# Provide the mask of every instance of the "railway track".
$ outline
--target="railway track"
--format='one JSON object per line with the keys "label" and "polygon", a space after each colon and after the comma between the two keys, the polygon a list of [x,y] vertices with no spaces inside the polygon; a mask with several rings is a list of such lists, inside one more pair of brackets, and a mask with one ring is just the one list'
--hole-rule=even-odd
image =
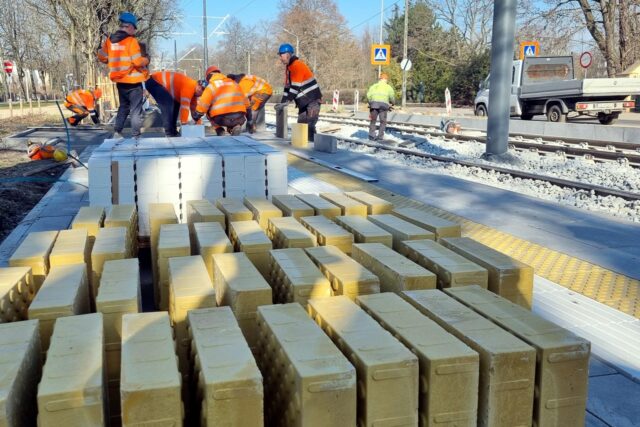
{"label": "railway track", "polygon": [[[597,162],[614,162],[640,169],[640,144],[606,142],[600,141],[591,141],[576,139],[566,139],[546,140],[542,138],[530,135],[512,134],[508,142],[511,149],[522,151],[532,151],[544,156],[563,156],[569,158],[580,158]],[[394,121],[389,121],[386,129],[427,136],[444,138],[462,142],[471,141],[486,143],[486,137],[478,135],[449,135],[444,133],[439,129],[433,126],[412,124]],[[347,118],[322,114],[321,120],[332,123],[341,124],[347,124],[367,128],[369,121],[364,119]]]}
{"label": "railway track", "polygon": [[420,158],[455,164],[506,174],[524,179],[534,180],[548,182],[563,188],[586,191],[594,195],[619,197],[625,200],[634,201],[640,201],[640,194],[636,193],[613,189],[601,186],[557,178],[545,175],[539,175],[498,166],[486,164],[482,164],[436,155],[426,153],[422,151],[388,144],[383,144],[351,138],[336,136],[338,140],[376,149],[393,152],[407,156],[414,156]]}

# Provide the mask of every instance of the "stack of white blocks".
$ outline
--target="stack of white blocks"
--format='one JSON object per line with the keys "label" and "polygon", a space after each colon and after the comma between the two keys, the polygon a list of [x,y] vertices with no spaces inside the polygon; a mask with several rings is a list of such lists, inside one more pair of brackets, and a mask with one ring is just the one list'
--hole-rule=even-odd
{"label": "stack of white blocks", "polygon": [[[148,204],[153,203],[172,203],[182,222],[186,222],[186,202],[190,200],[214,200],[221,197],[235,198],[252,197],[270,197],[277,194],[287,194],[287,161],[285,153],[247,137],[233,137],[177,138],[147,138],[136,141],[132,139],[106,140],[93,153],[89,161],[89,196],[91,205],[108,206],[115,202],[120,204],[137,203],[140,235],[149,235]],[[117,172],[117,179],[111,174]]]}

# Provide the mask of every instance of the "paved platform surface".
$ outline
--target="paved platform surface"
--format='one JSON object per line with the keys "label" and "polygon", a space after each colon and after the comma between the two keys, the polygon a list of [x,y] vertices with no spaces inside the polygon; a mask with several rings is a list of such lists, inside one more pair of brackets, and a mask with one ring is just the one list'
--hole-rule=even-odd
{"label": "paved platform surface", "polygon": [[[640,356],[636,346],[640,345],[640,331],[639,320],[555,284],[537,276],[534,289],[534,309],[542,314],[551,301],[556,304],[566,304],[564,308],[558,307],[550,313],[557,315],[569,313],[573,316],[560,316],[555,321],[570,329],[582,326],[592,341],[596,352],[604,357],[593,356],[590,365],[590,384],[585,425],[594,427],[613,426],[640,426],[640,383],[633,379],[640,370],[635,364]],[[363,187],[367,190],[375,189],[402,200],[411,197],[430,205],[448,197],[449,203],[443,203],[443,208],[471,216],[481,214],[482,207],[469,208],[456,199],[454,192],[460,192],[459,197],[470,189],[463,183],[457,183],[458,187],[445,188],[441,180],[438,197],[434,197],[433,177],[417,175],[411,170],[393,171],[391,166],[372,163],[370,159],[356,158],[340,153],[340,155],[328,156],[326,160],[335,163],[340,156],[344,156],[345,166],[381,178],[380,182],[373,186],[299,159],[290,158],[289,176],[291,192],[306,192],[339,191]],[[68,169],[62,177],[68,182],[58,182],[17,228],[0,246],[0,265],[6,265],[6,260],[28,232],[67,228],[78,209],[88,203],[86,184],[87,177],[86,168]],[[481,218],[497,227],[506,226],[518,228],[508,220],[507,214],[519,216],[521,211],[508,211],[511,194],[503,199],[502,219],[495,219],[492,214],[483,213]],[[579,233],[590,231],[577,228],[560,241],[564,249],[571,250],[571,242],[583,240]],[[563,215],[556,211],[556,216],[546,220],[535,215],[530,215],[530,220],[517,222],[521,228],[528,228],[530,221],[534,219],[541,224],[561,220]],[[258,139],[283,148],[289,148],[266,133],[258,135]],[[480,205],[490,211],[493,205],[484,199],[492,192],[487,189],[484,197],[474,197],[474,201],[483,200],[486,205]],[[616,351],[614,346],[626,345],[632,350],[631,355]],[[546,236],[546,242],[551,244],[556,240],[551,233]],[[622,227],[616,238],[624,237],[624,222],[617,226]],[[602,246],[612,250],[616,249],[611,242]],[[81,158],[87,159],[90,149],[83,151]],[[529,237],[538,237],[533,226]],[[600,260],[616,258],[616,252]],[[593,319],[594,310],[599,311],[600,317]],[[586,218],[581,221],[596,221],[598,218]],[[615,328],[623,323],[626,329]],[[622,340],[618,336],[621,332],[625,334]],[[595,328],[601,323],[605,328]],[[394,190],[384,190],[388,186]],[[478,190],[472,187],[471,192]]]}

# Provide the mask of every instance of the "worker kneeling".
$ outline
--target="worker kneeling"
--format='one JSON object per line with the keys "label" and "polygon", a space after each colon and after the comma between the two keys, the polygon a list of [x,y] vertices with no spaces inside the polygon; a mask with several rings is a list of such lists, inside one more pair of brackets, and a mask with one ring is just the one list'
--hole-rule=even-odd
{"label": "worker kneeling", "polygon": [[65,99],[65,107],[74,113],[74,115],[67,118],[67,122],[72,126],[77,126],[82,120],[88,116],[91,116],[93,123],[100,124],[97,102],[102,92],[97,89],[92,92],[78,88],[68,93]]}
{"label": "worker kneeling", "polygon": [[249,101],[242,91],[239,85],[232,79],[221,73],[220,69],[215,66],[211,66],[206,70],[207,86],[198,100],[195,113],[192,115],[194,120],[198,120],[206,114],[215,130],[217,135],[222,136],[225,131],[225,127],[230,134],[235,135],[240,135],[242,127],[246,120],[246,114],[249,107]]}
{"label": "worker kneeling", "polygon": [[271,85],[266,80],[254,75],[236,74],[238,75],[229,74],[228,77],[234,80],[239,86],[249,101],[250,106],[247,109],[246,117],[247,123],[247,130],[251,133],[256,133],[257,125],[265,122],[265,113],[264,108],[267,102],[270,98],[273,92]]}

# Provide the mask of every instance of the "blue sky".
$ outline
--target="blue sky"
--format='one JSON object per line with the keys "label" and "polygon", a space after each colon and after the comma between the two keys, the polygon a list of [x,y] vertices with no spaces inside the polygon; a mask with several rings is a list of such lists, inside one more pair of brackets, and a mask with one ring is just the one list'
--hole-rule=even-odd
{"label": "blue sky", "polygon": [[[238,0],[231,2],[223,2],[212,0],[207,0],[207,16],[224,16],[228,14],[237,18],[245,25],[252,25],[262,20],[275,20],[279,12],[278,6],[281,0]],[[347,20],[349,27],[353,29],[354,33],[358,34],[369,24],[379,28],[381,0],[336,0],[340,12]],[[196,33],[196,35],[174,35],[179,51],[195,41],[201,42],[202,26],[202,0],[179,0],[179,6],[184,18],[182,28],[176,29],[176,33]],[[384,0],[385,19],[389,17],[392,10],[391,6],[396,3],[402,8],[405,2],[401,0]],[[173,53],[173,40],[163,40],[160,44],[160,50]],[[208,19],[208,31],[211,32],[220,21],[216,19]],[[210,45],[216,44],[216,36],[212,36],[209,40]]]}

